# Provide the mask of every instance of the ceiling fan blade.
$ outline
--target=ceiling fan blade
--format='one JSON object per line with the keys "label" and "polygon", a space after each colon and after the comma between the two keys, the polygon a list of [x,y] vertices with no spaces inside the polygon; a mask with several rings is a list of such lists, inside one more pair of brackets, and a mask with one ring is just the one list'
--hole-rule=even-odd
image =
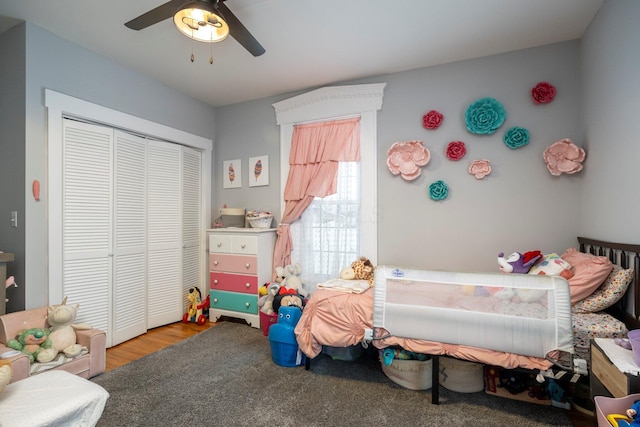
{"label": "ceiling fan blade", "polygon": [[265,51],[264,47],[260,44],[240,21],[226,6],[222,1],[218,1],[215,6],[219,11],[229,27],[229,34],[237,41],[248,51],[255,57],[262,55]]}
{"label": "ceiling fan blade", "polygon": [[140,30],[160,22],[173,16],[176,12],[185,2],[185,0],[172,0],[147,12],[125,23],[125,26],[134,30]]}

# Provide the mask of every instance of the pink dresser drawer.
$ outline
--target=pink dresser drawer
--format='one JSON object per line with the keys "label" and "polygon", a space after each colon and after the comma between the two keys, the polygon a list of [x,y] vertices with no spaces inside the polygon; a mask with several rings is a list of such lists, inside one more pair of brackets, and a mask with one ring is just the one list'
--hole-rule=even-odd
{"label": "pink dresser drawer", "polygon": [[247,274],[257,274],[257,260],[255,256],[235,255],[214,253],[210,255],[209,263],[210,271],[222,271]]}
{"label": "pink dresser drawer", "polygon": [[210,290],[220,290],[237,292],[253,294],[257,294],[259,289],[257,276],[218,272],[210,272]]}

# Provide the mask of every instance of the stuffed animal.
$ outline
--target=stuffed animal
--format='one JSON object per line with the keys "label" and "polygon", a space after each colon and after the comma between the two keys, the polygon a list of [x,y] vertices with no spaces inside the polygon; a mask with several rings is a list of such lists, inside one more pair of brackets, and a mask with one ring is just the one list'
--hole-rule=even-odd
{"label": "stuffed animal", "polygon": [[273,303],[275,297],[278,293],[281,287],[279,283],[275,282],[271,283],[266,283],[266,295],[259,297],[258,301],[258,305],[261,311],[269,315],[274,313]]}
{"label": "stuffed animal", "polygon": [[0,359],[0,394],[4,389],[11,381],[13,374],[13,372],[10,361]]}
{"label": "stuffed animal", "polygon": [[43,363],[49,362],[53,359],[50,352],[42,353],[43,351],[51,348],[51,342],[49,338],[50,330],[43,328],[32,328],[19,331],[17,337],[8,341],[7,346],[13,349],[20,351],[28,356],[31,362],[37,361]]}
{"label": "stuffed animal", "polygon": [[636,427],[640,426],[640,400],[634,402],[630,409],[626,409],[626,414],[632,421],[620,420],[618,422],[618,426],[625,426]]}
{"label": "stuffed animal", "polygon": [[355,272],[353,268],[351,267],[346,267],[342,269],[341,270],[339,275],[340,279],[347,280],[351,280],[355,279]]}
{"label": "stuffed animal", "polygon": [[47,310],[47,322],[51,328],[51,332],[49,338],[51,342],[51,351],[55,352],[53,357],[54,359],[60,351],[68,357],[75,357],[87,353],[88,349],[81,345],[76,343],[76,329],[90,329],[92,326],[74,324],[79,306],[79,304],[71,305],[66,305],[67,299],[66,296],[61,304],[49,306]]}
{"label": "stuffed animal", "polygon": [[515,252],[507,258],[504,257],[504,253],[500,252],[498,255],[498,263],[501,271],[507,273],[514,273],[527,274],[532,267],[543,257],[540,251],[530,251],[523,253]]}
{"label": "stuffed animal", "polygon": [[528,273],[535,275],[544,275],[559,276],[564,278],[567,280],[571,278],[574,274],[572,270],[572,266],[556,253],[545,254],[541,261],[534,265]]}
{"label": "stuffed animal", "polygon": [[[298,294],[303,295],[305,294],[304,283],[305,283],[301,276],[302,269],[299,263],[294,264],[290,264],[284,267],[281,271],[283,278],[281,285],[286,288],[295,290]],[[275,272],[278,272],[277,268]]]}
{"label": "stuffed animal", "polygon": [[278,312],[279,308],[283,306],[295,306],[301,309],[303,309],[306,303],[305,298],[294,290],[281,287],[278,295],[276,295],[273,301],[273,308],[274,312]]}
{"label": "stuffed animal", "polygon": [[374,276],[374,272],[375,268],[369,259],[365,257],[361,257],[350,265],[354,272],[354,280],[367,280],[370,286],[373,286]]}

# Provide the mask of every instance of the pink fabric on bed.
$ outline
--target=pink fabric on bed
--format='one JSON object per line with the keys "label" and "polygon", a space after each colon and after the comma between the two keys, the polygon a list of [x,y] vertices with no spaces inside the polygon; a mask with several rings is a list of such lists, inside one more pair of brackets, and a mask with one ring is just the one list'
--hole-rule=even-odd
{"label": "pink fabric on bed", "polygon": [[[360,294],[345,293],[336,291],[319,289],[311,296],[295,329],[295,333],[300,350],[308,357],[313,358],[320,354],[323,345],[335,347],[347,347],[361,343],[364,337],[364,330],[373,328],[373,302],[374,290],[370,289]],[[374,340],[373,345],[379,349],[394,345],[398,345],[408,350],[420,353],[435,355],[446,355],[465,360],[504,367],[508,369],[519,367],[530,369],[549,369],[553,364],[544,359],[500,352],[473,347],[394,337],[388,337],[381,340]],[[376,331],[376,337],[384,336],[384,331]]]}
{"label": "pink fabric on bed", "polygon": [[300,350],[307,356],[313,358],[321,352],[323,345],[338,347],[346,347],[358,344],[363,340],[365,328],[372,328],[373,320],[373,290],[369,289],[360,294],[355,294],[329,290],[318,289],[311,297],[304,309],[302,316],[295,329],[295,333]]}

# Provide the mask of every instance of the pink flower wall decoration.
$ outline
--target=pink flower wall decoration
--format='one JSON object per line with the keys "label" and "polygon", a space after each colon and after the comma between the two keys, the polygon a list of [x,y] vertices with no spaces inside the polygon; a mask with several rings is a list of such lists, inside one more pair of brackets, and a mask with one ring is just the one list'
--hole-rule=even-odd
{"label": "pink flower wall decoration", "polygon": [[582,163],[586,156],[584,149],[575,145],[570,138],[565,138],[553,144],[545,149],[543,156],[545,162],[550,173],[555,176],[561,175],[562,173],[571,174],[578,172],[583,168]]}
{"label": "pink flower wall decoration", "polygon": [[413,180],[420,176],[421,172],[421,167],[429,163],[430,159],[430,151],[424,146],[422,141],[408,141],[404,142],[396,142],[389,148],[388,152],[387,165],[392,174],[396,175],[400,174],[405,180]]}
{"label": "pink flower wall decoration", "polygon": [[460,160],[466,153],[466,147],[463,141],[451,141],[447,146],[446,151],[446,155],[449,160],[456,161]]}
{"label": "pink flower wall decoration", "polygon": [[476,179],[482,179],[491,173],[491,166],[489,160],[483,159],[481,160],[473,160],[470,165],[468,170],[469,174],[474,175]]}
{"label": "pink flower wall decoration", "polygon": [[548,82],[539,82],[535,87],[531,89],[531,93],[534,104],[543,104],[552,102],[555,97],[556,93],[556,88]]}
{"label": "pink flower wall decoration", "polygon": [[444,116],[439,112],[435,110],[431,110],[423,116],[423,127],[427,129],[432,130],[436,129],[440,126]]}

